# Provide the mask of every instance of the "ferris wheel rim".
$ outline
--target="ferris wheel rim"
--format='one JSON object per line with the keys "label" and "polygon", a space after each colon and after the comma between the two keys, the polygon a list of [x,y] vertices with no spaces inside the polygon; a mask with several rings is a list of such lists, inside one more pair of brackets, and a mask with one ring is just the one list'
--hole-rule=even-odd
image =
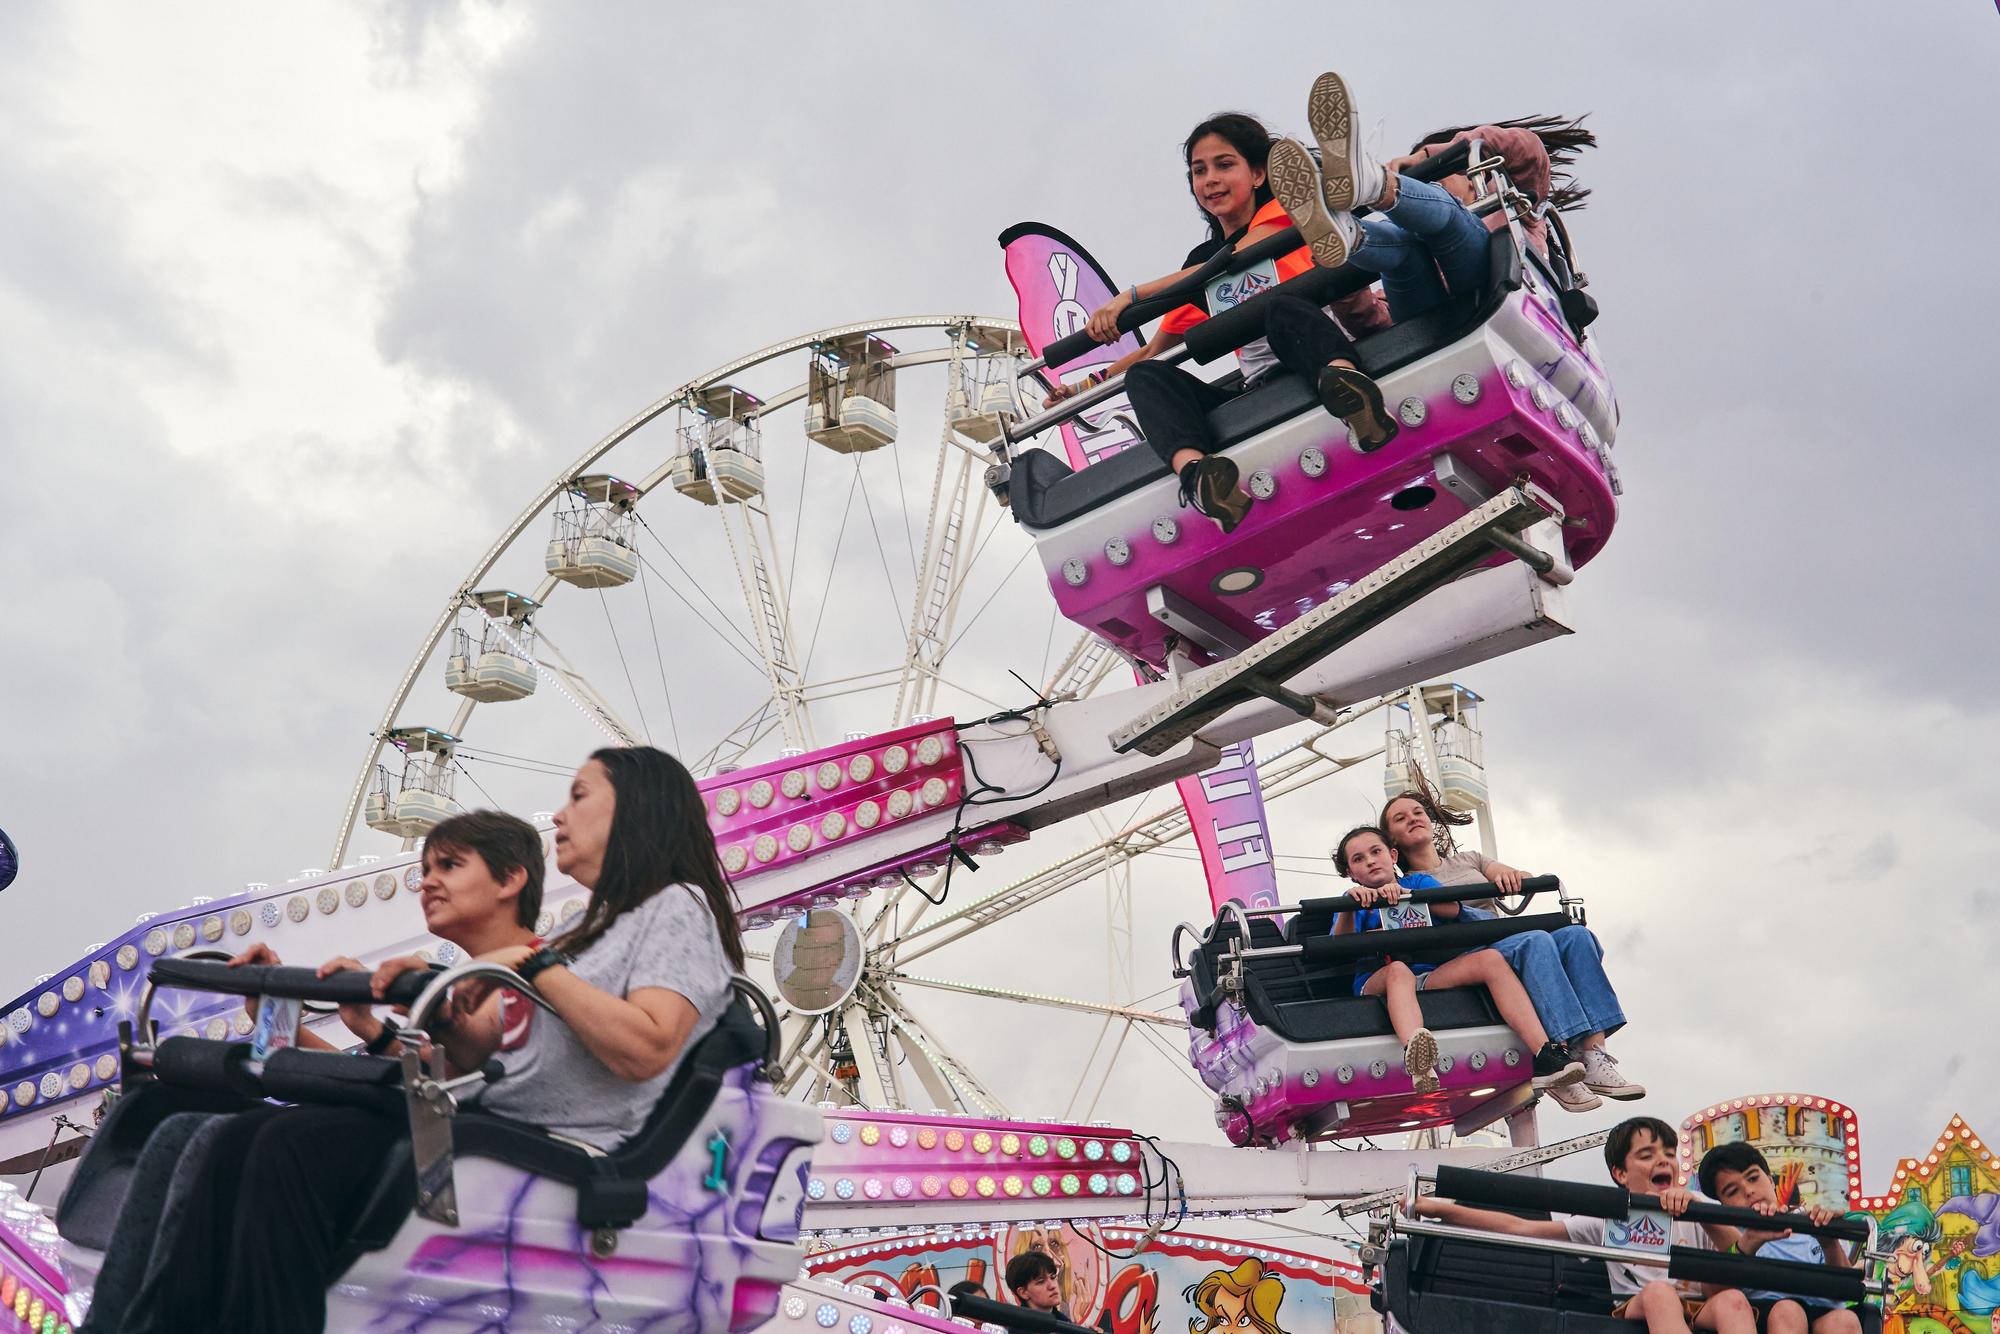
{"label": "ferris wheel rim", "polygon": [[[643,428],[703,389],[760,365],[840,338],[859,334],[936,329],[960,335],[981,330],[1002,334],[1020,334],[1019,321],[996,316],[956,314],[900,316],[871,321],[852,321],[793,336],[724,363],[690,379],[633,414],[555,475],[486,549],[446,601],[399,680],[369,740],[349,793],[328,865],[342,866],[372,777],[386,739],[422,673],[478,585],[535,520],[549,508],[586,469]],[[765,408],[783,406],[796,396],[788,390]],[[469,698],[460,709],[460,725],[477,704]]]}

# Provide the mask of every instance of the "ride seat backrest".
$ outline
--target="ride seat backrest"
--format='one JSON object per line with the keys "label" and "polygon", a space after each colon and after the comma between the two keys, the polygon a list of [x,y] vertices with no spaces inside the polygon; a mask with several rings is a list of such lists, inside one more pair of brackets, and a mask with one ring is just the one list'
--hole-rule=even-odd
{"label": "ride seat backrest", "polygon": [[1500,1245],[1442,1238],[1415,1238],[1411,1268],[1413,1286],[1441,1295],[1469,1297],[1547,1307],[1555,1303],[1560,1256]]}
{"label": "ride seat backrest", "polygon": [[[1318,1000],[1352,997],[1355,968],[1349,963],[1330,962],[1318,964],[1305,963],[1310,998]],[[1289,919],[1286,930],[1286,942],[1298,944],[1308,939],[1331,936],[1335,914],[1320,910],[1300,910]]]}

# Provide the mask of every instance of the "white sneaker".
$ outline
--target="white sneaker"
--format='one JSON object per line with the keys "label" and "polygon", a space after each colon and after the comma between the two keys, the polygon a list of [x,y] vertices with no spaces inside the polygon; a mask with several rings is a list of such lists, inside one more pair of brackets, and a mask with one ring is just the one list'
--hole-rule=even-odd
{"label": "white sneaker", "polygon": [[1436,1093],[1441,1085],[1435,1070],[1438,1053],[1434,1035],[1427,1029],[1419,1028],[1404,1049],[1404,1070],[1411,1078],[1414,1091],[1421,1094]]}
{"label": "white sneaker", "polygon": [[1351,96],[1340,74],[1328,71],[1316,79],[1309,94],[1307,119],[1320,146],[1325,203],[1332,211],[1343,212],[1359,205],[1373,205],[1382,197],[1387,183],[1385,169],[1362,147]]}
{"label": "white sneaker", "polygon": [[1583,1086],[1592,1092],[1606,1098],[1621,1100],[1635,1100],[1643,1097],[1646,1092],[1645,1088],[1623,1076],[1614,1057],[1601,1045],[1584,1050],[1582,1057],[1586,1070]]}
{"label": "white sneaker", "polygon": [[1602,1099],[1590,1091],[1584,1083],[1576,1082],[1545,1087],[1542,1091],[1564,1110],[1579,1113],[1595,1110],[1602,1105]]}
{"label": "white sneaker", "polygon": [[1345,264],[1350,253],[1363,240],[1360,225],[1349,211],[1331,212],[1325,204],[1320,175],[1305,147],[1291,138],[1278,138],[1271,145],[1266,169],[1268,183],[1311,251],[1316,264],[1334,269]]}

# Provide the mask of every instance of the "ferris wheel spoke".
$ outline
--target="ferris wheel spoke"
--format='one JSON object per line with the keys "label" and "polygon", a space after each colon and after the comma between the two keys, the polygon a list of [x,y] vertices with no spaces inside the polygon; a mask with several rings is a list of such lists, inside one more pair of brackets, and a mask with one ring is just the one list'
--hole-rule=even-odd
{"label": "ferris wheel spoke", "polygon": [[543,661],[542,665],[559,675],[573,692],[581,705],[596,713],[604,723],[616,733],[625,745],[639,744],[639,733],[622,719],[598,690],[570,661],[565,652],[545,630],[538,627],[539,643],[553,656],[554,662]]}
{"label": "ferris wheel spoke", "polygon": [[[868,990],[881,1006],[887,1021],[904,1039],[905,1050],[918,1059],[912,1060],[921,1077],[927,1063],[955,1093],[951,1100],[962,1104],[969,1098],[977,1110],[989,1116],[1006,1117],[1008,1113],[1003,1102],[980,1082],[949,1050],[936,1035],[902,1004],[892,988],[874,987]],[[926,1087],[935,1095],[939,1091],[925,1079]],[[910,1051],[910,1043],[915,1043],[915,1052]]]}
{"label": "ferris wheel spoke", "polygon": [[678,591],[676,586],[640,555],[642,567],[650,569],[661,582],[681,600],[703,625],[725,643],[736,649],[754,668],[759,666],[755,658],[756,646],[741,630],[730,622],[729,615],[708,592],[701,581],[685,566],[645,520],[644,516],[635,512],[639,527],[650,535],[690,587],[700,594],[721,620],[727,631],[714,624]]}
{"label": "ferris wheel spoke", "polygon": [[1016,1002],[1175,1028],[1186,1028],[1184,1016],[1133,1007],[979,984],[959,982],[896,970],[885,975],[888,980],[896,984]]}

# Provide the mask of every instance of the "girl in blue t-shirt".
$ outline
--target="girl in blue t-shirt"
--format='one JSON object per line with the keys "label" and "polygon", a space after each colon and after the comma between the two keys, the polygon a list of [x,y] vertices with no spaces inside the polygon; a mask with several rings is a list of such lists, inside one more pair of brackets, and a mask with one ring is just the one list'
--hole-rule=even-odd
{"label": "girl in blue t-shirt", "polygon": [[[1490,948],[1465,951],[1439,965],[1365,959],[1355,972],[1354,994],[1383,996],[1395,1032],[1404,1049],[1404,1066],[1417,1093],[1433,1093],[1440,1087],[1435,1068],[1438,1053],[1435,1037],[1425,1026],[1417,993],[1429,986],[1484,985],[1509,1028],[1534,1052],[1533,1081],[1537,1089],[1572,1084],[1584,1076],[1584,1066],[1550,1041],[1523,986],[1504,958]],[[1351,895],[1360,907],[1337,915],[1332,932],[1335,936],[1382,929],[1379,903],[1393,906],[1401,901],[1406,890],[1439,887],[1440,882],[1423,873],[1397,880],[1396,855],[1381,829],[1371,825],[1353,829],[1340,840],[1335,852],[1336,869],[1355,884]],[[1458,903],[1437,903],[1431,909],[1434,920],[1449,921],[1459,917]]]}

